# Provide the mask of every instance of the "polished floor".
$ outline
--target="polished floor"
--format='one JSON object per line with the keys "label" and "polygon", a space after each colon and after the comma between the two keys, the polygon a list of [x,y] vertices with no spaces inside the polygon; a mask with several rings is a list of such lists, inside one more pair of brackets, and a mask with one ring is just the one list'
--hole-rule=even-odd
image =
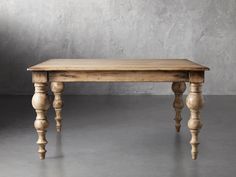
{"label": "polished floor", "polygon": [[61,134],[56,133],[52,110],[49,111],[50,126],[47,135],[48,143],[47,148],[48,152],[45,160],[38,160],[36,141],[37,136],[33,127],[33,123],[35,116],[33,109],[31,107],[31,97],[27,96],[0,96],[0,177],[214,177],[235,177],[236,171],[236,96],[205,96],[205,106],[202,112],[202,118],[204,125],[200,135],[200,152],[198,160],[195,161],[191,160],[189,140],[190,134],[186,126],[189,116],[189,112],[186,107],[183,111],[183,119],[181,133],[177,134],[174,127],[174,112],[172,108],[173,97],[169,96],[64,96],[65,105],[63,112],[63,130]]}

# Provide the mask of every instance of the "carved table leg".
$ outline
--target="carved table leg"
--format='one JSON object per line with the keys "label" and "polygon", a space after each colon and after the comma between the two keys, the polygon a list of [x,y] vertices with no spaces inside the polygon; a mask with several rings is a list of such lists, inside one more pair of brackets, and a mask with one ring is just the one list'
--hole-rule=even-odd
{"label": "carved table leg", "polygon": [[175,99],[173,103],[173,107],[174,107],[176,112],[175,119],[174,119],[176,123],[175,128],[176,126],[176,131],[179,132],[180,130],[181,125],[180,123],[182,119],[181,116],[181,110],[182,110],[184,106],[183,97],[182,99],[183,94],[186,89],[186,85],[185,82],[173,82],[172,85],[172,89],[175,94]]}
{"label": "carved table leg", "polygon": [[61,113],[63,105],[62,97],[63,87],[64,89],[64,84],[61,82],[52,82],[51,85],[51,89],[54,94],[53,108],[54,106],[56,117],[55,115],[56,126],[57,132],[60,132],[61,130],[61,125],[62,127],[61,123],[62,119]]}
{"label": "carved table leg", "polygon": [[47,94],[47,84],[45,83],[36,83],[34,84],[35,88],[35,93],[32,98],[32,103],[33,107],[35,110],[37,115],[34,124],[36,130],[38,134],[38,138],[37,143],[39,147],[38,151],[39,153],[40,159],[44,159],[45,157],[46,151],[45,147],[47,143],[46,136],[46,130],[48,126],[47,115],[47,111],[49,108],[49,102]]}
{"label": "carved table leg", "polygon": [[202,124],[200,118],[200,109],[202,108],[204,101],[201,90],[202,84],[200,83],[190,83],[190,92],[186,100],[187,107],[190,109],[190,114],[191,112],[190,118],[188,122],[188,126],[190,130],[191,134],[191,139],[190,143],[192,147],[192,152],[191,150],[192,155],[192,159],[195,160],[197,159],[198,151],[198,147],[199,143],[198,138],[199,131],[202,126]]}

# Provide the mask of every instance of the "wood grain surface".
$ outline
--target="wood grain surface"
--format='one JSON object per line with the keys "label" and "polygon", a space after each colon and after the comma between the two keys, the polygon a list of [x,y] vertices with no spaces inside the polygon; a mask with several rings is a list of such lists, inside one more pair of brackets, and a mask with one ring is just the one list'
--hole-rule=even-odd
{"label": "wood grain surface", "polygon": [[156,70],[175,71],[202,71],[209,70],[209,68],[193,62],[189,60],[185,59],[51,59],[46,61],[28,68],[28,70],[33,71],[100,71],[108,71],[106,70],[115,71],[148,71],[153,70],[158,71]]}

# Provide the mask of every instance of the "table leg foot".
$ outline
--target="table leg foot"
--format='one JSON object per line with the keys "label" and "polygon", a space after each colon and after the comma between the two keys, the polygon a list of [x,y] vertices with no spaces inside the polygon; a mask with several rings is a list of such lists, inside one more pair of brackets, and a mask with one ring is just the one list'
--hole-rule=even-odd
{"label": "table leg foot", "polygon": [[173,82],[172,85],[172,89],[175,95],[175,99],[173,103],[173,107],[174,107],[176,113],[175,117],[174,121],[175,119],[175,123],[176,131],[179,132],[180,130],[181,125],[180,123],[182,119],[181,116],[181,112],[184,106],[184,102],[182,97],[185,90],[186,90],[186,86],[185,82]]}
{"label": "table leg foot", "polygon": [[57,132],[60,132],[61,131],[62,121],[62,115],[61,115],[63,104],[62,97],[62,93],[64,88],[64,84],[61,82],[52,82],[51,85],[51,89],[54,95],[53,108],[54,106],[55,114],[56,128]]}
{"label": "table leg foot", "polygon": [[44,159],[45,157],[46,151],[45,147],[47,143],[46,136],[46,130],[48,126],[47,115],[47,111],[49,107],[49,102],[47,94],[47,84],[45,83],[36,83],[34,84],[35,88],[35,92],[32,98],[32,105],[35,110],[37,115],[34,124],[34,126],[38,134],[38,138],[37,143],[39,147],[38,146],[38,151],[40,159]]}
{"label": "table leg foot", "polygon": [[192,152],[192,159],[195,160],[197,159],[198,151],[198,147],[199,143],[198,136],[200,130],[202,126],[202,124],[200,118],[200,109],[202,108],[204,101],[202,94],[201,87],[202,89],[202,84],[200,83],[190,83],[190,92],[188,96],[187,97],[186,102],[187,106],[190,110],[190,118],[188,122],[188,126],[190,130],[191,134],[191,138],[190,143],[192,147],[191,154]]}

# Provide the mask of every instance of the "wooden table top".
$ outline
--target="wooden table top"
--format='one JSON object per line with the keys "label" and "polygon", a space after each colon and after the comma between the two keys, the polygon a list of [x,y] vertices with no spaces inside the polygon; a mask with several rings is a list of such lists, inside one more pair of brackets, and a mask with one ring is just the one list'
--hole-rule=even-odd
{"label": "wooden table top", "polygon": [[29,71],[202,71],[209,70],[209,68],[205,66],[198,64],[186,59],[51,59],[33,66],[28,68]]}

